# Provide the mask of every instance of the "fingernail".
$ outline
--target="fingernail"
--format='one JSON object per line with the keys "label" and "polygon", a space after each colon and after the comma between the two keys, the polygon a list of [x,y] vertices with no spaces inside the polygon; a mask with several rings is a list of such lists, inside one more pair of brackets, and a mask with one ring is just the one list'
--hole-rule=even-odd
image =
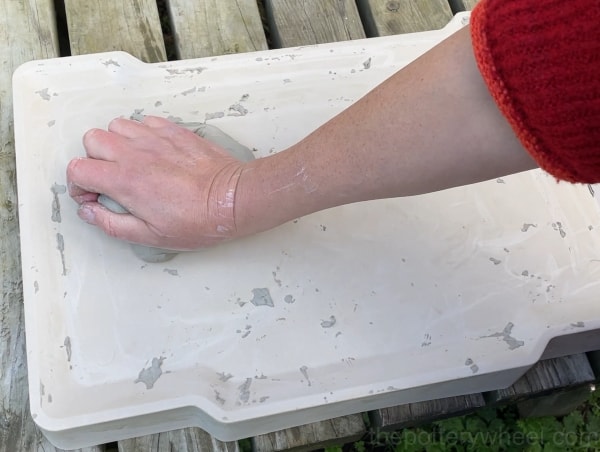
{"label": "fingernail", "polygon": [[94,224],[95,220],[95,214],[93,210],[90,206],[86,204],[83,204],[79,207],[78,212],[78,216],[87,223],[90,224]]}

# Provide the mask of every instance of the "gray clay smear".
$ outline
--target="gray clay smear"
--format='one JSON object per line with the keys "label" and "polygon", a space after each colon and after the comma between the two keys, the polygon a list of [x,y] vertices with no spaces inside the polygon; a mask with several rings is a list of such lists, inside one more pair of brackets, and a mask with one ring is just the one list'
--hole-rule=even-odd
{"label": "gray clay smear", "polygon": [[321,323],[321,327],[324,328],[329,328],[333,327],[336,323],[336,319],[335,316],[331,315],[328,320],[322,320]]}
{"label": "gray clay smear", "polygon": [[65,348],[67,356],[67,361],[70,362],[72,357],[72,349],[71,340],[69,336],[66,336],[64,340],[63,344]]}
{"label": "gray clay smear", "polygon": [[150,367],[142,369],[134,383],[138,383],[140,382],[145,384],[147,389],[152,389],[154,385],[163,372],[161,367],[163,362],[166,358],[163,357],[159,358],[153,358],[152,362]]}
{"label": "gray clay smear", "polygon": [[239,396],[238,397],[240,402],[244,403],[248,403],[250,396],[250,387],[252,383],[252,378],[246,378],[245,382],[238,388],[239,392]]}
{"label": "gray clay smear", "polygon": [[274,307],[274,303],[268,288],[256,288],[252,289],[253,295],[253,299],[252,297],[251,303],[256,306],[263,306]]}
{"label": "gray clay smear", "polygon": [[61,257],[62,269],[62,274],[66,276],[66,270],[65,253],[64,255],[65,247],[64,238],[62,234],[57,232],[56,236],[57,242],[57,248],[59,252]]}
{"label": "gray clay smear", "polygon": [[509,322],[505,327],[502,332],[498,332],[487,336],[482,336],[482,338],[497,337],[502,338],[503,341],[508,345],[510,350],[513,350],[520,347],[524,345],[524,341],[517,339],[511,336],[512,330],[514,326],[513,322]]}
{"label": "gray clay smear", "polygon": [[51,218],[53,222],[61,223],[61,216],[59,195],[66,193],[66,185],[55,184],[52,185],[51,190],[53,194],[52,209],[52,214]]}
{"label": "gray clay smear", "polygon": [[306,378],[308,386],[312,386],[308,373],[308,368],[307,366],[303,366],[299,369],[303,376]]}

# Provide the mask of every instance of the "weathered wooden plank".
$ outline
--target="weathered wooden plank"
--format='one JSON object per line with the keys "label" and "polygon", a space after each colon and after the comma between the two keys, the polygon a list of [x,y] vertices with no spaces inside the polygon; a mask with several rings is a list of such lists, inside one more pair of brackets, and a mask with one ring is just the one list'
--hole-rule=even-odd
{"label": "weathered wooden plank", "polygon": [[584,352],[573,355],[540,361],[510,387],[485,394],[486,400],[492,403],[507,402],[513,403],[537,396],[545,395],[557,390],[565,391],[569,389],[580,387],[595,382],[595,376]]}
{"label": "weathered wooden plank", "polygon": [[176,430],[159,434],[146,436],[133,439],[120,441],[117,446],[119,452],[199,452],[213,451],[218,452],[239,452],[238,442],[222,442],[214,438],[203,430],[196,428],[185,428],[187,429]]}
{"label": "weathered wooden plank", "polygon": [[357,0],[365,25],[367,36],[381,36],[438,29],[446,25],[452,17],[452,12],[447,0]]}
{"label": "weathered wooden plank", "polygon": [[71,50],[73,55],[119,50],[125,51],[146,62],[166,61],[166,52],[159,19],[157,5],[155,0],[130,0],[126,1],[118,0],[65,0],[65,5]]}
{"label": "weathered wooden plank", "polygon": [[253,445],[253,449],[257,452],[272,452],[288,450],[300,451],[305,450],[313,450],[325,447],[329,445],[337,445],[358,440],[366,433],[366,428],[361,414],[356,414],[332,419],[327,421],[317,422],[264,435],[260,435],[252,439]]}
{"label": "weathered wooden plank", "polygon": [[423,423],[441,419],[452,416],[464,415],[486,405],[482,394],[476,393],[469,395],[445,398],[423,402],[411,403],[373,411],[370,415],[374,425],[379,430],[395,430],[415,426]]}
{"label": "weathered wooden plank", "polygon": [[[12,452],[41,450],[56,451],[35,425],[30,415],[29,405],[25,341],[23,314],[23,301],[18,223],[12,105],[12,73],[22,63],[31,60],[58,56],[58,43],[54,15],[54,3],[50,0],[0,0],[0,53],[0,152],[0,284],[2,288],[2,298],[0,302],[0,379],[2,386],[0,393],[0,451]],[[86,451],[99,451],[99,448],[90,448]]]}
{"label": "weathered wooden plank", "polygon": [[256,0],[198,0],[194,2],[187,0],[169,0],[169,12],[174,30],[175,43],[177,50],[177,57],[183,59],[252,51],[268,49],[267,42]]}
{"label": "weathered wooden plank", "polygon": [[364,38],[365,34],[355,2],[351,0],[266,0],[266,10],[274,47],[289,47]]}
{"label": "weathered wooden plank", "polygon": [[466,10],[472,10],[476,3],[478,3],[479,0],[462,0],[463,2],[463,4]]}

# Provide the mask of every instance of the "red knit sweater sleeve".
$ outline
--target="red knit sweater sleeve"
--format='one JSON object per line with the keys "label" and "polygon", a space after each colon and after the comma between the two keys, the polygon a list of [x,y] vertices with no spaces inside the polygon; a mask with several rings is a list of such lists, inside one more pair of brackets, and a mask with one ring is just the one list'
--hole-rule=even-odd
{"label": "red knit sweater sleeve", "polygon": [[471,34],[474,52],[481,73],[498,106],[527,150],[542,168],[558,178],[572,182],[593,183],[600,182],[600,0],[480,0],[471,15]]}

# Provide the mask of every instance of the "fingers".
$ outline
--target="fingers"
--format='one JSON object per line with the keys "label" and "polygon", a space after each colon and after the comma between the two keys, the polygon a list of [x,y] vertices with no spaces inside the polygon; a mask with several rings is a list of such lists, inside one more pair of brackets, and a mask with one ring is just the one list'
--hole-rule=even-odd
{"label": "fingers", "polygon": [[113,191],[109,185],[114,178],[114,163],[101,160],[85,158],[78,158],[71,161],[67,167],[67,177],[69,193],[72,198],[79,203],[96,200],[98,193],[110,193]]}
{"label": "fingers", "polygon": [[[70,195],[79,203],[95,201],[98,193],[104,193],[109,195],[116,190],[114,186],[117,173],[117,165],[111,163],[139,158],[139,154],[133,152],[142,149],[144,154],[150,153],[152,149],[146,144],[150,142],[155,144],[162,131],[175,127],[174,123],[162,118],[148,116],[143,119],[144,123],[123,118],[117,118],[111,121],[107,130],[97,129],[91,129],[83,136],[83,142],[88,158],[80,158],[72,160],[67,167],[67,177]],[[174,133],[170,131],[166,135]]]}
{"label": "fingers", "polygon": [[176,125],[175,123],[165,118],[154,116],[144,116],[143,121],[142,119],[142,124],[152,128],[160,128],[171,127]]}
{"label": "fingers", "polygon": [[87,223],[98,227],[107,234],[114,237],[131,242],[153,245],[157,243],[157,237],[155,233],[151,231],[145,222],[131,214],[115,213],[100,204],[96,202],[86,202],[81,204],[78,210],[78,216]]}
{"label": "fingers", "polygon": [[94,129],[89,130],[83,137],[83,143],[88,156],[93,158],[113,161],[117,159],[120,152],[132,145],[129,140],[148,137],[153,135],[158,127],[162,128],[175,125],[173,123],[165,119],[150,116],[143,118],[143,122],[122,118],[116,118],[111,121],[108,126],[108,130]]}
{"label": "fingers", "polygon": [[99,129],[91,129],[83,136],[83,142],[87,155],[92,158],[97,159],[111,161],[115,161],[119,153],[127,147],[127,138],[116,133]]}
{"label": "fingers", "polygon": [[136,120],[132,120],[123,118],[115,118],[109,123],[108,127],[108,131],[112,132],[127,138],[135,138],[146,135],[149,133],[148,127],[141,122]]}
{"label": "fingers", "polygon": [[198,135],[184,127],[169,120],[164,118],[152,116],[145,116],[142,121],[142,125],[146,126],[149,131],[159,137],[170,140],[176,144],[180,144],[184,145],[185,141],[193,140],[194,141],[201,139]]}

